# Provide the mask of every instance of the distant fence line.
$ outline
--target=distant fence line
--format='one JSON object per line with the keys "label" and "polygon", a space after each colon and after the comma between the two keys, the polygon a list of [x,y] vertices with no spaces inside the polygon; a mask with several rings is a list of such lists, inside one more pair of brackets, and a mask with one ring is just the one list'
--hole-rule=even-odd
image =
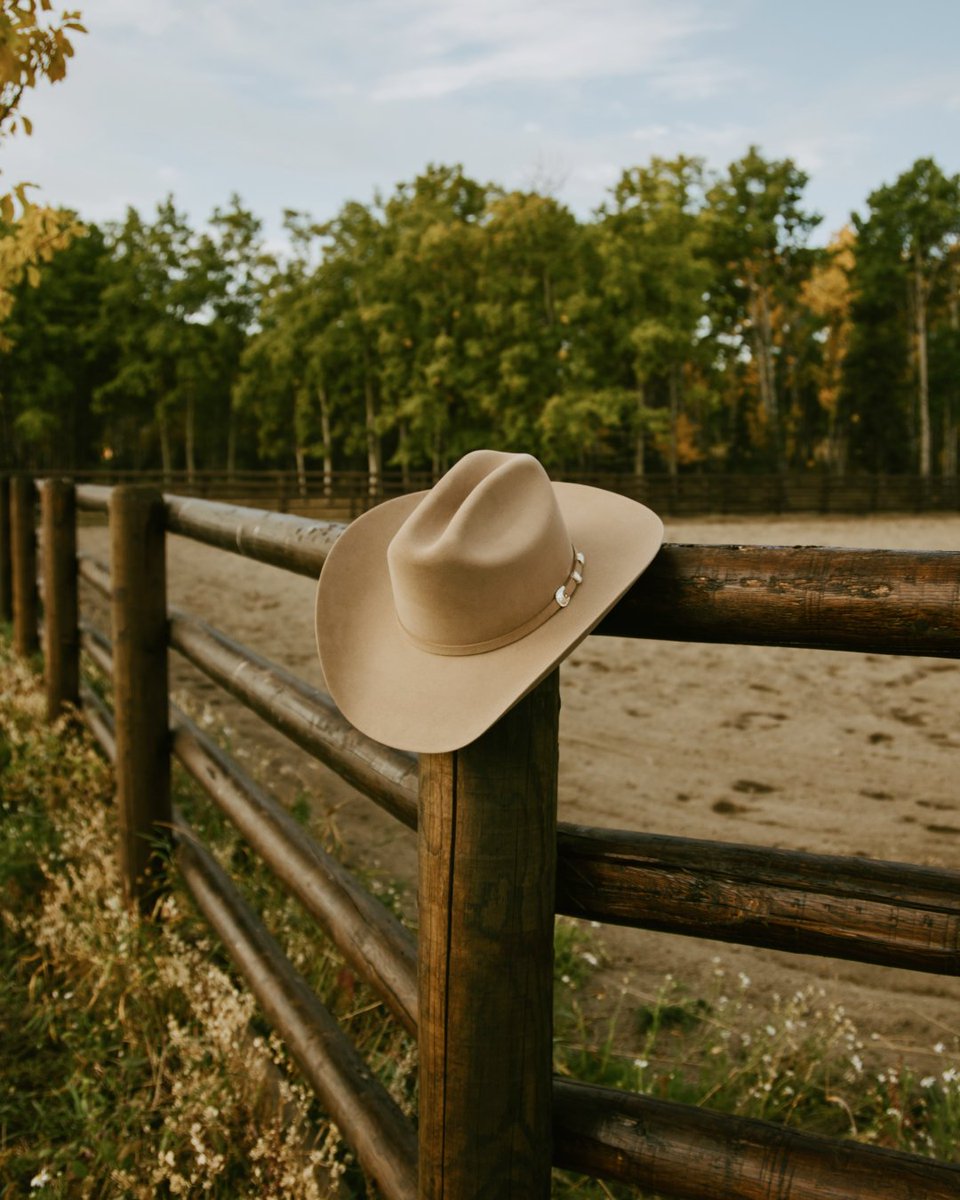
{"label": "distant fence line", "polygon": [[[548,1200],[552,1165],[681,1200],[957,1200],[960,1166],[552,1076],[553,914],[953,976],[960,974],[960,871],[557,823],[559,672],[555,671],[474,744],[448,754],[413,756],[378,745],[351,727],[325,694],[194,616],[167,609],[165,536],[173,532],[314,579],[343,526],[129,486],[110,488],[49,478],[40,485],[40,551],[37,555],[35,480],[0,480],[0,621],[12,619],[15,652],[33,656],[42,638],[48,718],[77,705],[116,769],[119,853],[126,897],[149,913],[158,885],[155,838],[169,831],[173,863],[323,1105],[387,1200]],[[669,545],[599,626],[600,635],[960,657],[959,553],[787,547]],[[167,652],[178,652],[263,719],[419,834],[418,932],[416,938],[232,759],[169,702]],[[419,1045],[417,1124],[404,1115],[170,800],[170,755],[179,760],[308,912]],[[77,510],[108,514],[110,562],[76,554]],[[110,629],[89,623],[78,604],[79,586],[110,603]],[[104,699],[84,681],[90,666],[99,674]]]}
{"label": "distant fence line", "polygon": [[[779,474],[709,473],[635,475],[616,472],[561,472],[555,477],[596,486],[632,497],[669,516],[780,514],[789,513],[848,514],[960,512],[960,477],[874,474],[833,475],[816,472]],[[237,503],[254,504],[280,511],[327,518],[350,519],[381,500],[432,487],[437,477],[429,472],[384,471],[380,476],[353,470],[319,471],[250,470],[142,471],[126,469],[100,469],[83,471],[38,473],[70,477],[74,482],[110,486],[127,483],[141,483],[179,494]]]}

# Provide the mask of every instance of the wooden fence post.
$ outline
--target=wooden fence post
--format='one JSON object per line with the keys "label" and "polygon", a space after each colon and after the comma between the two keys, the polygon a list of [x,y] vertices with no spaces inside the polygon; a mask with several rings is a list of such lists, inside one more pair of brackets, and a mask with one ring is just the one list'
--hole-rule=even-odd
{"label": "wooden fence post", "polygon": [[14,636],[13,641],[15,653],[27,658],[39,649],[37,625],[38,612],[35,516],[35,492],[33,480],[26,476],[14,476],[10,486],[10,516]]}
{"label": "wooden fence post", "polygon": [[12,590],[11,552],[10,478],[4,475],[0,477],[0,622],[11,622],[13,613]]}
{"label": "wooden fence post", "polygon": [[148,913],[158,893],[156,840],[169,838],[171,818],[168,702],[167,635],[164,504],[159,489],[136,485],[121,485],[112,490],[109,507],[111,560],[117,798],[120,829],[120,860],[126,898]]}
{"label": "wooden fence post", "polygon": [[554,672],[478,741],[455,753],[421,756],[419,839],[419,1181],[419,1200],[547,1200],[550,1194],[551,1162],[552,999],[553,935],[555,900],[559,671]]}
{"label": "wooden fence post", "polygon": [[79,703],[79,639],[78,620],[75,489],[73,483],[59,479],[48,479],[43,485],[41,495],[42,541],[43,558],[45,678],[48,720],[57,719],[66,704]]}

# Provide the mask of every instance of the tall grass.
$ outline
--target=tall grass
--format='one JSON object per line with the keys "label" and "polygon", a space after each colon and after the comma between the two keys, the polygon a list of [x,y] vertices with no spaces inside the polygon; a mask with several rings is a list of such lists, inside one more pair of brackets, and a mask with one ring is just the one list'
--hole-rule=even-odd
{"label": "tall grass", "polygon": [[[175,883],[155,921],[141,921],[120,902],[110,770],[76,723],[44,724],[41,692],[30,669],[14,660],[0,638],[0,1197],[336,1197],[353,1200],[376,1195],[234,974],[222,949]],[[650,995],[603,963],[598,935],[584,923],[560,919],[556,939],[556,1070],[577,1078],[957,1161],[960,1142],[960,1053],[956,1036],[936,1041],[909,1062],[862,1029],[819,988],[766,999],[716,959],[712,987],[696,994],[670,976]],[[176,799],[404,1109],[415,1110],[415,1048],[218,813],[178,777]],[[636,1190],[556,1172],[554,1196],[636,1197]],[[399,899],[389,882],[369,881],[397,908]],[[313,835],[333,842],[332,830],[312,827]],[[309,805],[296,805],[297,816],[309,823]]]}
{"label": "tall grass", "polygon": [[[87,737],[67,721],[44,725],[42,698],[30,670],[13,660],[0,639],[0,1175],[0,1196],[11,1197],[363,1197],[369,1193],[362,1173],[232,971],[224,953],[176,884],[153,921],[141,921],[121,903],[110,771]],[[396,1099],[409,1111],[414,1105],[415,1055],[410,1041],[319,936],[314,924],[251,858],[238,836],[178,778],[177,797],[298,967],[343,1023]]]}

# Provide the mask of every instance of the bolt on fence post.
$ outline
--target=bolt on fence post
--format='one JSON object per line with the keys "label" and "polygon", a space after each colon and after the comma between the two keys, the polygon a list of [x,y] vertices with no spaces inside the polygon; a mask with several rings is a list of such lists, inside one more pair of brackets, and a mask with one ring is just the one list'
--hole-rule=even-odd
{"label": "bolt on fence post", "polygon": [[555,902],[559,673],[557,669],[479,740],[456,753],[421,755],[419,835],[419,1200],[549,1200],[551,1175],[553,940]]}
{"label": "bolt on fence post", "polygon": [[26,476],[14,476],[10,485],[10,524],[14,636],[13,640],[15,652],[25,658],[35,653],[39,647],[37,626],[38,614],[35,517],[35,490],[33,480]]}
{"label": "bolt on fence post", "polygon": [[79,703],[79,651],[75,489],[73,483],[59,479],[48,479],[43,484],[41,493],[43,605],[45,656],[45,678],[48,720],[55,720],[66,705]]}
{"label": "bolt on fence post", "polygon": [[10,478],[5,475],[0,477],[0,622],[11,622],[13,613],[12,594],[11,550]]}
{"label": "bolt on fence post", "polygon": [[112,490],[109,506],[111,565],[117,796],[120,831],[120,861],[126,899],[148,913],[159,889],[157,841],[168,839],[171,819],[168,695],[165,542],[165,510],[160,490],[150,487],[123,484]]}

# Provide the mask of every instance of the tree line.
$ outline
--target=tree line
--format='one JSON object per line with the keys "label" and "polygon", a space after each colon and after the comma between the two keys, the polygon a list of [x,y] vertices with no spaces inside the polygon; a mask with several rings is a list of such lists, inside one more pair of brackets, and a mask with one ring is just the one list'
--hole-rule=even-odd
{"label": "tree line", "polygon": [[825,248],[811,243],[821,218],[804,204],[808,177],[789,159],[769,160],[755,146],[722,172],[711,172],[700,158],[660,159],[626,170],[590,219],[580,220],[552,195],[480,184],[456,166],[434,166],[369,203],[349,202],[327,223],[293,210],[284,214],[289,250],[268,253],[260,220],[235,196],[195,230],[169,196],[149,218],[130,208],[122,222],[91,224],[19,286],[2,330],[8,348],[0,357],[0,465],[64,469],[104,465],[174,469],[273,467],[439,471],[478,445],[533,452],[557,470],[687,471],[863,471],[956,476],[960,414],[960,181],[926,157],[868,196],[864,208]]}

